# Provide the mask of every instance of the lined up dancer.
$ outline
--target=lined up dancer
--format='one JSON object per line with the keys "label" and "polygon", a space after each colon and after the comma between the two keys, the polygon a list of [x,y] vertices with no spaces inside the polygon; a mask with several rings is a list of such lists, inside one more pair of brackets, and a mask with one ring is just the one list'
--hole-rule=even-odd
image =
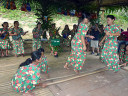
{"label": "lined up dancer", "polygon": [[14,21],[14,28],[11,28],[9,34],[10,32],[10,36],[12,36],[13,42],[13,48],[15,55],[16,58],[18,56],[16,55],[22,54],[23,57],[24,55],[24,51],[23,40],[21,36],[22,35],[24,35],[28,32],[24,32],[22,28],[19,27],[19,22],[18,21]]}
{"label": "lined up dancer", "polygon": [[75,35],[77,31],[78,27],[75,23],[73,26],[73,29],[71,31],[71,41]]}
{"label": "lined up dancer", "polygon": [[120,70],[119,61],[119,59],[117,49],[118,51],[118,46],[117,37],[120,36],[121,30],[120,31],[120,26],[115,24],[114,25],[115,17],[112,15],[108,15],[107,18],[107,24],[109,24],[105,27],[104,31],[106,34],[102,40],[99,45],[103,45],[102,44],[104,41],[105,40],[104,46],[102,50],[101,57],[102,62],[106,63],[106,64],[108,68],[108,69],[112,69],[115,73],[116,72]]}
{"label": "lined up dancer", "polygon": [[75,72],[78,74],[81,69],[82,69],[84,62],[86,59],[86,54],[85,52],[86,50],[85,37],[88,37],[93,39],[95,37],[88,35],[86,35],[88,30],[87,27],[86,23],[87,25],[89,21],[89,18],[88,17],[84,17],[83,15],[83,19],[81,23],[79,24],[78,31],[75,35],[71,42],[71,51],[70,56],[69,56],[67,61],[64,67],[64,68],[69,69],[68,65],[71,64],[73,67]]}
{"label": "lined up dancer", "polygon": [[31,93],[32,90],[35,89],[36,86],[46,87],[46,84],[40,83],[40,68],[37,66],[40,62],[41,64],[41,56],[40,52],[36,51],[34,51],[31,56],[31,59],[29,58],[24,62],[20,64],[19,69],[18,68],[17,72],[12,79],[12,83],[11,83],[14,90],[15,91],[18,93],[23,93],[23,96],[35,96],[34,93]]}
{"label": "lined up dancer", "polygon": [[70,41],[68,37],[69,37],[70,33],[71,33],[68,25],[65,25],[65,27],[63,31],[62,30],[63,42],[64,45],[69,47],[70,45]]}
{"label": "lined up dancer", "polygon": [[41,27],[41,23],[39,22],[38,21],[36,28],[34,28],[32,32],[33,34],[33,51],[35,51],[40,48],[41,48],[41,35],[43,35],[43,31]]}
{"label": "lined up dancer", "polygon": [[[6,50],[6,55],[7,57],[8,55],[8,48],[9,50],[11,46],[10,45],[9,33],[8,30],[9,32],[8,26],[9,28],[8,22],[5,22],[2,24],[3,28],[0,28],[0,43],[1,55],[2,57],[5,56],[4,54],[4,50]],[[11,27],[10,26],[10,28],[11,28]]]}

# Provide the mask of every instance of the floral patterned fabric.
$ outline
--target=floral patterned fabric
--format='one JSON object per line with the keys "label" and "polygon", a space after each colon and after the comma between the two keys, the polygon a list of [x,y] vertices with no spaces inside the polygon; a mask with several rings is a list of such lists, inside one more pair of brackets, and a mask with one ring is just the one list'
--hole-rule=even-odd
{"label": "floral patterned fabric", "polygon": [[[104,46],[102,50],[101,56],[101,60],[107,65],[108,69],[111,69],[115,71],[115,72],[120,70],[119,61],[119,57],[117,53],[117,48],[118,44],[117,40],[117,36],[107,36],[105,40]],[[105,28],[105,32],[113,33],[117,33],[117,32],[121,33],[120,28],[118,25],[114,25],[110,26],[106,26]]]}
{"label": "floral patterned fabric", "polygon": [[46,68],[48,67],[47,61],[47,57],[45,56],[42,57],[42,61],[43,62],[39,63],[38,67],[39,66],[42,72],[48,73],[49,71],[50,70]]}
{"label": "floral patterned fabric", "polygon": [[[8,35],[6,39],[1,39],[0,37],[0,49],[10,49],[11,48],[10,44],[11,46],[10,40]],[[8,29],[0,28],[0,35],[2,31],[8,32]]]}
{"label": "floral patterned fabric", "polygon": [[84,62],[86,59],[86,53],[83,49],[83,45],[81,40],[81,36],[84,36],[85,37],[87,33],[87,25],[86,25],[82,23],[79,25],[78,31],[75,35],[71,42],[71,52],[69,57],[68,58],[67,63],[72,65],[75,70],[81,70],[83,66]]}
{"label": "floral patterned fabric", "polygon": [[34,89],[35,88],[35,84],[38,84],[40,79],[40,68],[38,67],[36,66],[38,65],[32,64],[25,66],[19,68],[17,72],[12,79],[12,82],[11,83],[14,90],[14,91],[18,92],[22,92],[25,93]]}
{"label": "floral patterned fabric", "polygon": [[[18,30],[17,30],[13,28],[8,31],[11,31],[9,32],[13,34],[17,33],[19,35],[17,36],[12,36],[13,38],[13,45],[14,53],[17,54],[24,54],[24,47],[23,44],[24,46],[23,41],[21,37],[22,34],[23,36],[24,32],[22,28],[18,28]],[[19,37],[19,38],[18,39],[18,37]]]}
{"label": "floral patterned fabric", "polygon": [[37,39],[36,37],[35,39],[33,35],[33,49],[37,49],[41,48],[41,34],[43,34],[43,30],[42,29],[38,30],[37,28],[34,28],[32,32],[38,32],[40,34],[34,34],[37,35]]}
{"label": "floral patterned fabric", "polygon": [[128,55],[125,51],[124,53],[124,49],[121,49],[119,56],[120,57],[120,61],[122,61],[124,63],[128,62]]}

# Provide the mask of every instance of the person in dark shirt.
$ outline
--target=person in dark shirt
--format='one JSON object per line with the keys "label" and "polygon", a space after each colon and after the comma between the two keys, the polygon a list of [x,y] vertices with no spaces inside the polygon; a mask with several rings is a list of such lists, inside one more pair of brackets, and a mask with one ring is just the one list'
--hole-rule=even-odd
{"label": "person in dark shirt", "polygon": [[95,24],[95,26],[93,26],[91,31],[90,34],[95,37],[95,38],[91,40],[92,54],[91,52],[92,55],[96,53],[94,51],[96,47],[97,51],[97,56],[99,56],[99,41],[100,37],[99,39],[100,29],[98,28],[98,24]]}

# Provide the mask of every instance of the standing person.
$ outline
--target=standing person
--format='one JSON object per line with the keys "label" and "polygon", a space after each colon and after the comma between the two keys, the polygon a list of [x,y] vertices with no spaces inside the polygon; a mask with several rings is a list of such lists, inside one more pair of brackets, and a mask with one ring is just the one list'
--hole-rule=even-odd
{"label": "standing person", "polygon": [[107,24],[108,24],[105,28],[105,30],[104,30],[106,34],[102,40],[99,45],[103,45],[102,44],[105,39],[105,43],[104,46],[102,50],[101,56],[101,60],[106,63],[106,64],[108,68],[108,69],[112,69],[115,73],[116,72],[120,70],[119,61],[119,59],[117,49],[118,51],[118,46],[117,37],[120,36],[121,30],[120,31],[120,26],[115,24],[114,25],[115,17],[112,15],[108,15],[107,18]]}
{"label": "standing person", "polygon": [[8,23],[9,22],[5,22],[2,24],[3,28],[0,28],[0,43],[1,55],[3,58],[4,54],[4,50],[6,50],[6,56],[8,56],[8,50],[11,46],[10,45],[9,33],[8,30],[9,32],[8,26],[9,28]]}
{"label": "standing person", "polygon": [[38,22],[36,27],[34,28],[32,32],[33,34],[33,51],[35,51],[40,48],[41,48],[41,35],[43,35],[43,31],[41,27],[41,23],[39,22]]}
{"label": "standing person", "polygon": [[78,74],[81,69],[82,69],[84,62],[86,59],[86,52],[85,52],[86,50],[85,37],[89,37],[93,39],[94,37],[95,36],[86,35],[88,30],[87,27],[86,23],[87,25],[89,21],[89,18],[84,16],[83,15],[83,19],[79,26],[78,31],[75,35],[71,42],[71,51],[70,56],[69,56],[67,61],[65,65],[64,64],[64,68],[69,69],[68,65],[71,64],[73,67],[75,72]]}
{"label": "standing person", "polygon": [[71,31],[71,41],[75,35],[77,31],[77,28],[78,30],[76,23],[75,25],[74,23],[73,28]]}
{"label": "standing person", "polygon": [[25,32],[24,32],[22,28],[19,27],[19,22],[18,21],[14,21],[14,28],[11,28],[10,30],[10,34],[8,35],[12,36],[13,42],[13,47],[15,55],[16,58],[18,56],[16,55],[22,54],[23,57],[24,55],[24,51],[23,40],[21,36],[22,34],[23,36],[29,31]]}
{"label": "standing person", "polygon": [[71,33],[68,25],[65,25],[65,27],[63,31],[62,30],[63,42],[66,46],[70,46],[70,41],[68,37],[70,34]]}
{"label": "standing person", "polygon": [[29,58],[24,62],[20,64],[19,68],[14,76],[13,75],[12,81],[11,83],[14,90],[15,91],[18,93],[23,93],[23,96],[36,96],[32,93],[30,92],[34,89],[35,89],[36,86],[40,86],[45,87],[46,85],[47,84],[39,83],[40,81],[40,69],[37,65],[41,62],[41,54],[37,51],[36,51],[32,53],[31,58],[31,59]]}
{"label": "standing person", "polygon": [[99,56],[99,39],[100,29],[98,28],[98,24],[95,24],[94,29],[92,29],[90,34],[95,37],[95,38],[91,40],[92,54],[91,52],[92,55],[95,54],[95,47],[97,50],[97,56]]}

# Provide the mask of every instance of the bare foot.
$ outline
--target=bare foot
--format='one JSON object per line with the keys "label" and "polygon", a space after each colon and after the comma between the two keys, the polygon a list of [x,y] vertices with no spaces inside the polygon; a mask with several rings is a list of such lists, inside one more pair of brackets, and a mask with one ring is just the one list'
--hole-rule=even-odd
{"label": "bare foot", "polygon": [[65,69],[69,69],[67,62],[64,66]]}
{"label": "bare foot", "polygon": [[23,93],[23,95],[21,96],[35,96],[35,94],[29,92],[27,93]]}
{"label": "bare foot", "polygon": [[24,57],[24,54],[22,54],[22,57]]}
{"label": "bare foot", "polygon": [[78,75],[79,74],[79,70],[75,70],[74,68],[75,73]]}
{"label": "bare foot", "polygon": [[15,57],[19,57],[16,55],[15,53]]}

